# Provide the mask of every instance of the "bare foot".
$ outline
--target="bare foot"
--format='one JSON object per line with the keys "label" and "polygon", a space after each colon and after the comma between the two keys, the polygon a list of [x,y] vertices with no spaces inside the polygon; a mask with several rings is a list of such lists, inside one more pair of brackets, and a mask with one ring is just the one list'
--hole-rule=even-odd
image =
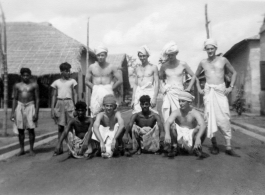
{"label": "bare foot", "polygon": [[25,151],[23,150],[22,150],[15,156],[20,156],[25,155]]}
{"label": "bare foot", "polygon": [[136,153],[137,155],[141,155],[141,149],[139,149]]}
{"label": "bare foot", "polygon": [[32,149],[29,153],[29,156],[35,156],[36,154]]}

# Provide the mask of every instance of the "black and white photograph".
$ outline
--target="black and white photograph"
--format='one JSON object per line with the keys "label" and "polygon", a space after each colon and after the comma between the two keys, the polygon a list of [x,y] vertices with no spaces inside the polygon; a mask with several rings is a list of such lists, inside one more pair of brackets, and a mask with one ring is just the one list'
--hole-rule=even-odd
{"label": "black and white photograph", "polygon": [[0,0],[0,195],[169,195],[265,195],[265,33],[265,0],[66,0]]}

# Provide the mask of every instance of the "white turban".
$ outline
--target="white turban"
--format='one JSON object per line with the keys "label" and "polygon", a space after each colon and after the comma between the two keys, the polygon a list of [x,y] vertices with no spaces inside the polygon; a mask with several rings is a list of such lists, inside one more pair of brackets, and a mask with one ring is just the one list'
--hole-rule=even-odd
{"label": "white turban", "polygon": [[163,48],[161,56],[162,58],[162,60],[167,60],[168,56],[168,54],[178,53],[179,51],[178,47],[174,41],[170,41],[172,42],[167,43]]}
{"label": "white turban", "polygon": [[100,54],[100,53],[104,52],[108,53],[108,49],[106,47],[102,46],[98,46],[95,50],[96,55]]}
{"label": "white turban", "polygon": [[211,38],[207,39],[204,43],[204,49],[205,51],[205,47],[208,45],[211,45],[217,48],[218,48],[216,40],[215,40]]}
{"label": "white turban", "polygon": [[145,45],[144,45],[140,47],[137,52],[139,55],[139,52],[145,55],[150,56],[150,52],[149,48]]}
{"label": "white turban", "polygon": [[180,91],[178,95],[178,98],[181,100],[191,101],[190,102],[194,100],[194,96],[193,96],[188,92],[184,91]]}

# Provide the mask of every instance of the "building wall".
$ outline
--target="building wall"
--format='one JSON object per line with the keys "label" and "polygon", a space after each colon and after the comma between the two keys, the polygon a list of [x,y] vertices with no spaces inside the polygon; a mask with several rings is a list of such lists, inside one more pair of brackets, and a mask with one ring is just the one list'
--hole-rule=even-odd
{"label": "building wall", "polygon": [[[261,72],[261,66],[265,66],[261,64],[265,63],[265,19],[262,27],[261,26],[260,39],[260,69],[259,69]],[[263,86],[265,85],[261,86],[261,90],[262,89],[260,93],[261,109],[261,114],[264,115],[265,115],[265,86]],[[261,80],[263,80],[263,83],[265,83],[264,81],[265,79],[265,75],[263,74],[262,73],[260,81]]]}

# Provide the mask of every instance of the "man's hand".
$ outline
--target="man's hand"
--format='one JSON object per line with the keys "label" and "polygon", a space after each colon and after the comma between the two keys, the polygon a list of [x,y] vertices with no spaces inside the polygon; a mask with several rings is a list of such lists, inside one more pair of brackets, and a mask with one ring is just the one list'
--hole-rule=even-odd
{"label": "man's hand", "polygon": [[53,109],[51,111],[51,118],[54,119],[55,119],[55,113]]}
{"label": "man's hand", "polygon": [[126,144],[130,143],[129,142],[129,139],[127,134],[125,134],[123,138],[123,142]]}
{"label": "man's hand", "polygon": [[101,149],[101,153],[105,153],[106,152],[106,148],[104,142],[101,142],[100,145]]}
{"label": "man's hand", "polygon": [[198,89],[198,90],[201,95],[205,95],[205,94],[204,90],[200,89]]}
{"label": "man's hand", "polygon": [[13,123],[15,120],[15,114],[13,113],[11,113],[10,119]]}
{"label": "man's hand", "polygon": [[201,147],[201,139],[200,138],[196,138],[194,146],[194,149],[200,149]]}
{"label": "man's hand", "polygon": [[183,91],[190,92],[190,88],[187,88]]}
{"label": "man's hand", "polygon": [[114,151],[116,146],[116,140],[114,138],[111,145],[111,151],[115,152]]}
{"label": "man's hand", "polygon": [[38,114],[34,114],[33,118],[33,122],[37,122],[38,120]]}
{"label": "man's hand", "polygon": [[151,108],[154,108],[156,105],[156,98],[153,98],[151,101]]}
{"label": "man's hand", "polygon": [[60,152],[60,145],[58,143],[55,148],[55,151],[53,151],[57,154],[61,153]]}
{"label": "man's hand", "polygon": [[226,96],[232,91],[232,87],[229,87],[225,89],[224,93]]}
{"label": "man's hand", "polygon": [[131,104],[131,109],[134,109],[134,101],[132,101]]}
{"label": "man's hand", "polygon": [[164,139],[165,144],[171,144],[171,139],[170,135],[166,134],[165,137],[165,141]]}

